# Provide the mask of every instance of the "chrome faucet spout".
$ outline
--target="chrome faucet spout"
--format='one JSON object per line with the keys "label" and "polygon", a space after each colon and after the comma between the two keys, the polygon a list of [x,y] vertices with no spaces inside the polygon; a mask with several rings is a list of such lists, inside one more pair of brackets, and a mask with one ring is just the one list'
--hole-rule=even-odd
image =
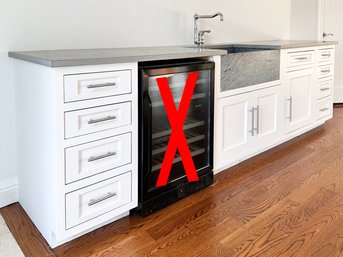
{"label": "chrome faucet spout", "polygon": [[204,44],[204,33],[209,33],[209,31],[199,31],[198,26],[198,22],[196,22],[200,19],[209,19],[214,18],[218,16],[220,16],[220,21],[224,21],[224,17],[222,13],[220,12],[218,12],[211,15],[198,15],[196,12],[194,15],[194,43],[199,46],[205,45]]}
{"label": "chrome faucet spout", "polygon": [[220,12],[216,12],[218,13],[215,13],[211,15],[200,15],[196,14],[194,15],[194,19],[209,18],[214,18],[218,16],[220,16],[220,21],[224,21],[224,17],[222,13]]}

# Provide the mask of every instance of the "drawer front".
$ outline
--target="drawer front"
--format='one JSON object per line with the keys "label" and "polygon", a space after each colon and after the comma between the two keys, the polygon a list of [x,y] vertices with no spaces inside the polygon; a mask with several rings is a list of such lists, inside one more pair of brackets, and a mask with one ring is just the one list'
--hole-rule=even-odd
{"label": "drawer front", "polygon": [[123,103],[105,106],[86,109],[68,112],[65,113],[65,138],[70,138],[83,135],[101,131],[118,127],[131,124],[131,101]]}
{"label": "drawer front", "polygon": [[131,70],[125,70],[121,71],[106,72],[85,74],[71,75],[64,75],[64,97],[65,102],[79,101],[88,99],[104,97],[131,93]]}
{"label": "drawer front", "polygon": [[330,49],[321,49],[319,50],[319,54],[318,58],[319,62],[331,62],[333,61],[334,53],[334,49],[332,48],[328,48]]}
{"label": "drawer front", "polygon": [[333,88],[333,80],[331,79],[327,80],[323,80],[318,82],[318,86],[319,90],[318,99],[324,98],[327,97],[332,96]]}
{"label": "drawer front", "polygon": [[81,179],[95,175],[99,173],[125,165],[131,163],[131,133],[125,134],[85,144],[65,149],[66,167],[66,184],[68,184]]}
{"label": "drawer front", "polygon": [[298,66],[303,65],[307,65],[314,64],[315,60],[315,52],[313,51],[302,51],[300,52],[294,52],[288,53],[287,58],[287,66],[290,67]]}
{"label": "drawer front", "polygon": [[325,66],[320,66],[318,69],[318,78],[323,78],[331,76],[333,76],[334,70],[334,66],[332,65],[323,65]]}
{"label": "drawer front", "polygon": [[331,100],[323,102],[319,103],[318,102],[317,109],[317,119],[321,119],[323,118],[332,116],[333,110],[333,105],[332,100]]}
{"label": "drawer front", "polygon": [[107,180],[84,188],[73,192],[66,195],[66,229],[69,229],[82,223],[90,220],[108,212],[114,210],[131,202],[132,201],[131,184],[131,171]]}

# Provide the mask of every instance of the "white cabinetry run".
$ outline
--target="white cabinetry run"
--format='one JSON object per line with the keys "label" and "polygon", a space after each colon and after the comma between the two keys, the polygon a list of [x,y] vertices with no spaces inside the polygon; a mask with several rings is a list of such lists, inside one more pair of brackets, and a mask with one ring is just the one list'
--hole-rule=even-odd
{"label": "white cabinetry run", "polygon": [[52,68],[16,60],[17,108],[18,126],[19,202],[52,248],[122,217],[137,206],[138,194],[137,153],[138,136],[137,97],[137,63]]}
{"label": "white cabinetry run", "polygon": [[229,162],[234,162],[245,156],[248,156],[259,150],[263,149],[270,144],[275,143],[279,138],[281,134],[282,118],[280,114],[281,110],[282,92],[280,84],[275,86],[237,95],[224,98],[217,100],[216,109],[217,114],[216,135],[217,140],[215,146],[217,151],[216,160],[217,166],[225,166]]}
{"label": "white cabinetry run", "polygon": [[[217,173],[238,163],[319,126],[332,117],[333,99],[334,54],[335,48],[329,45],[317,47],[286,49],[281,50],[280,67],[280,80],[224,92],[216,90],[215,109],[214,171]],[[216,79],[220,79],[218,73]]]}

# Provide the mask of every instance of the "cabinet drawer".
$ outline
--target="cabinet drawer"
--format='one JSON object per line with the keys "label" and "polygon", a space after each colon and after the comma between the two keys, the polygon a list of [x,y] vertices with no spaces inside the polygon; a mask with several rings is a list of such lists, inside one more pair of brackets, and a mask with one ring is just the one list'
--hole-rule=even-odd
{"label": "cabinet drawer", "polygon": [[326,65],[318,67],[318,78],[324,78],[329,76],[333,76],[334,70],[334,66],[332,65]]}
{"label": "cabinet drawer", "polygon": [[65,138],[69,138],[92,133],[122,126],[131,124],[131,101],[123,103],[105,106],[86,109],[68,112],[65,113]]}
{"label": "cabinet drawer", "polygon": [[66,184],[112,169],[131,163],[131,133],[121,135],[89,143],[65,149],[66,167]]}
{"label": "cabinet drawer", "polygon": [[105,72],[97,73],[82,74],[72,75],[64,75],[64,97],[65,102],[69,102],[89,99],[131,93],[131,70],[124,70],[122,71]]}
{"label": "cabinet drawer", "polygon": [[114,210],[131,202],[132,197],[131,188],[131,171],[107,180],[84,188],[73,192],[66,195],[66,229],[68,229],[106,213]]}
{"label": "cabinet drawer", "polygon": [[334,53],[334,49],[332,48],[328,48],[330,49],[320,49],[319,52],[318,61],[321,62],[331,62],[333,61]]}
{"label": "cabinet drawer", "polygon": [[318,97],[318,99],[324,98],[332,95],[333,87],[333,80],[331,79],[327,80],[319,80],[318,85],[319,92]]}
{"label": "cabinet drawer", "polygon": [[330,100],[318,103],[317,106],[317,119],[321,119],[323,118],[332,116],[333,110],[333,104],[331,98]]}
{"label": "cabinet drawer", "polygon": [[315,60],[315,51],[303,51],[299,52],[294,52],[288,53],[287,58],[287,65],[288,67],[292,67],[302,65],[307,65],[314,64]]}

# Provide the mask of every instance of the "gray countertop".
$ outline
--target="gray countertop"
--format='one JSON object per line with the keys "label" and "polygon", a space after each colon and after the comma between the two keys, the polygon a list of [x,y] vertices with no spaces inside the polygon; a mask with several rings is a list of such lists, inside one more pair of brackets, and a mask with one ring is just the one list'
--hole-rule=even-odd
{"label": "gray countertop", "polygon": [[323,46],[328,45],[336,45],[339,43],[335,41],[319,41],[297,40],[271,40],[269,41],[256,41],[252,42],[234,43],[233,45],[236,47],[241,47],[258,48],[279,49],[279,50],[284,49],[298,48],[307,47]]}
{"label": "gray countertop", "polygon": [[140,47],[138,48],[122,48],[100,49],[87,49],[65,50],[52,50],[38,51],[16,52],[9,52],[9,56],[18,59],[43,65],[51,67],[77,66],[84,65],[104,64],[117,63],[137,62],[159,60],[187,58],[205,57],[209,56],[222,55],[226,54],[226,50],[208,49],[185,47]]}
{"label": "gray countertop", "polygon": [[[28,51],[22,52],[9,52],[10,57],[51,67],[79,66],[84,65],[107,64],[113,63],[136,62],[173,59],[202,57],[220,55],[226,55],[226,50],[211,49],[192,47],[183,47],[173,46],[171,47],[146,47],[124,48],[94,49],[59,50]],[[301,41],[289,41],[279,40],[277,41],[263,41],[236,43],[222,44],[216,46],[225,46],[257,48],[281,49],[307,47],[338,44],[335,42]]]}

